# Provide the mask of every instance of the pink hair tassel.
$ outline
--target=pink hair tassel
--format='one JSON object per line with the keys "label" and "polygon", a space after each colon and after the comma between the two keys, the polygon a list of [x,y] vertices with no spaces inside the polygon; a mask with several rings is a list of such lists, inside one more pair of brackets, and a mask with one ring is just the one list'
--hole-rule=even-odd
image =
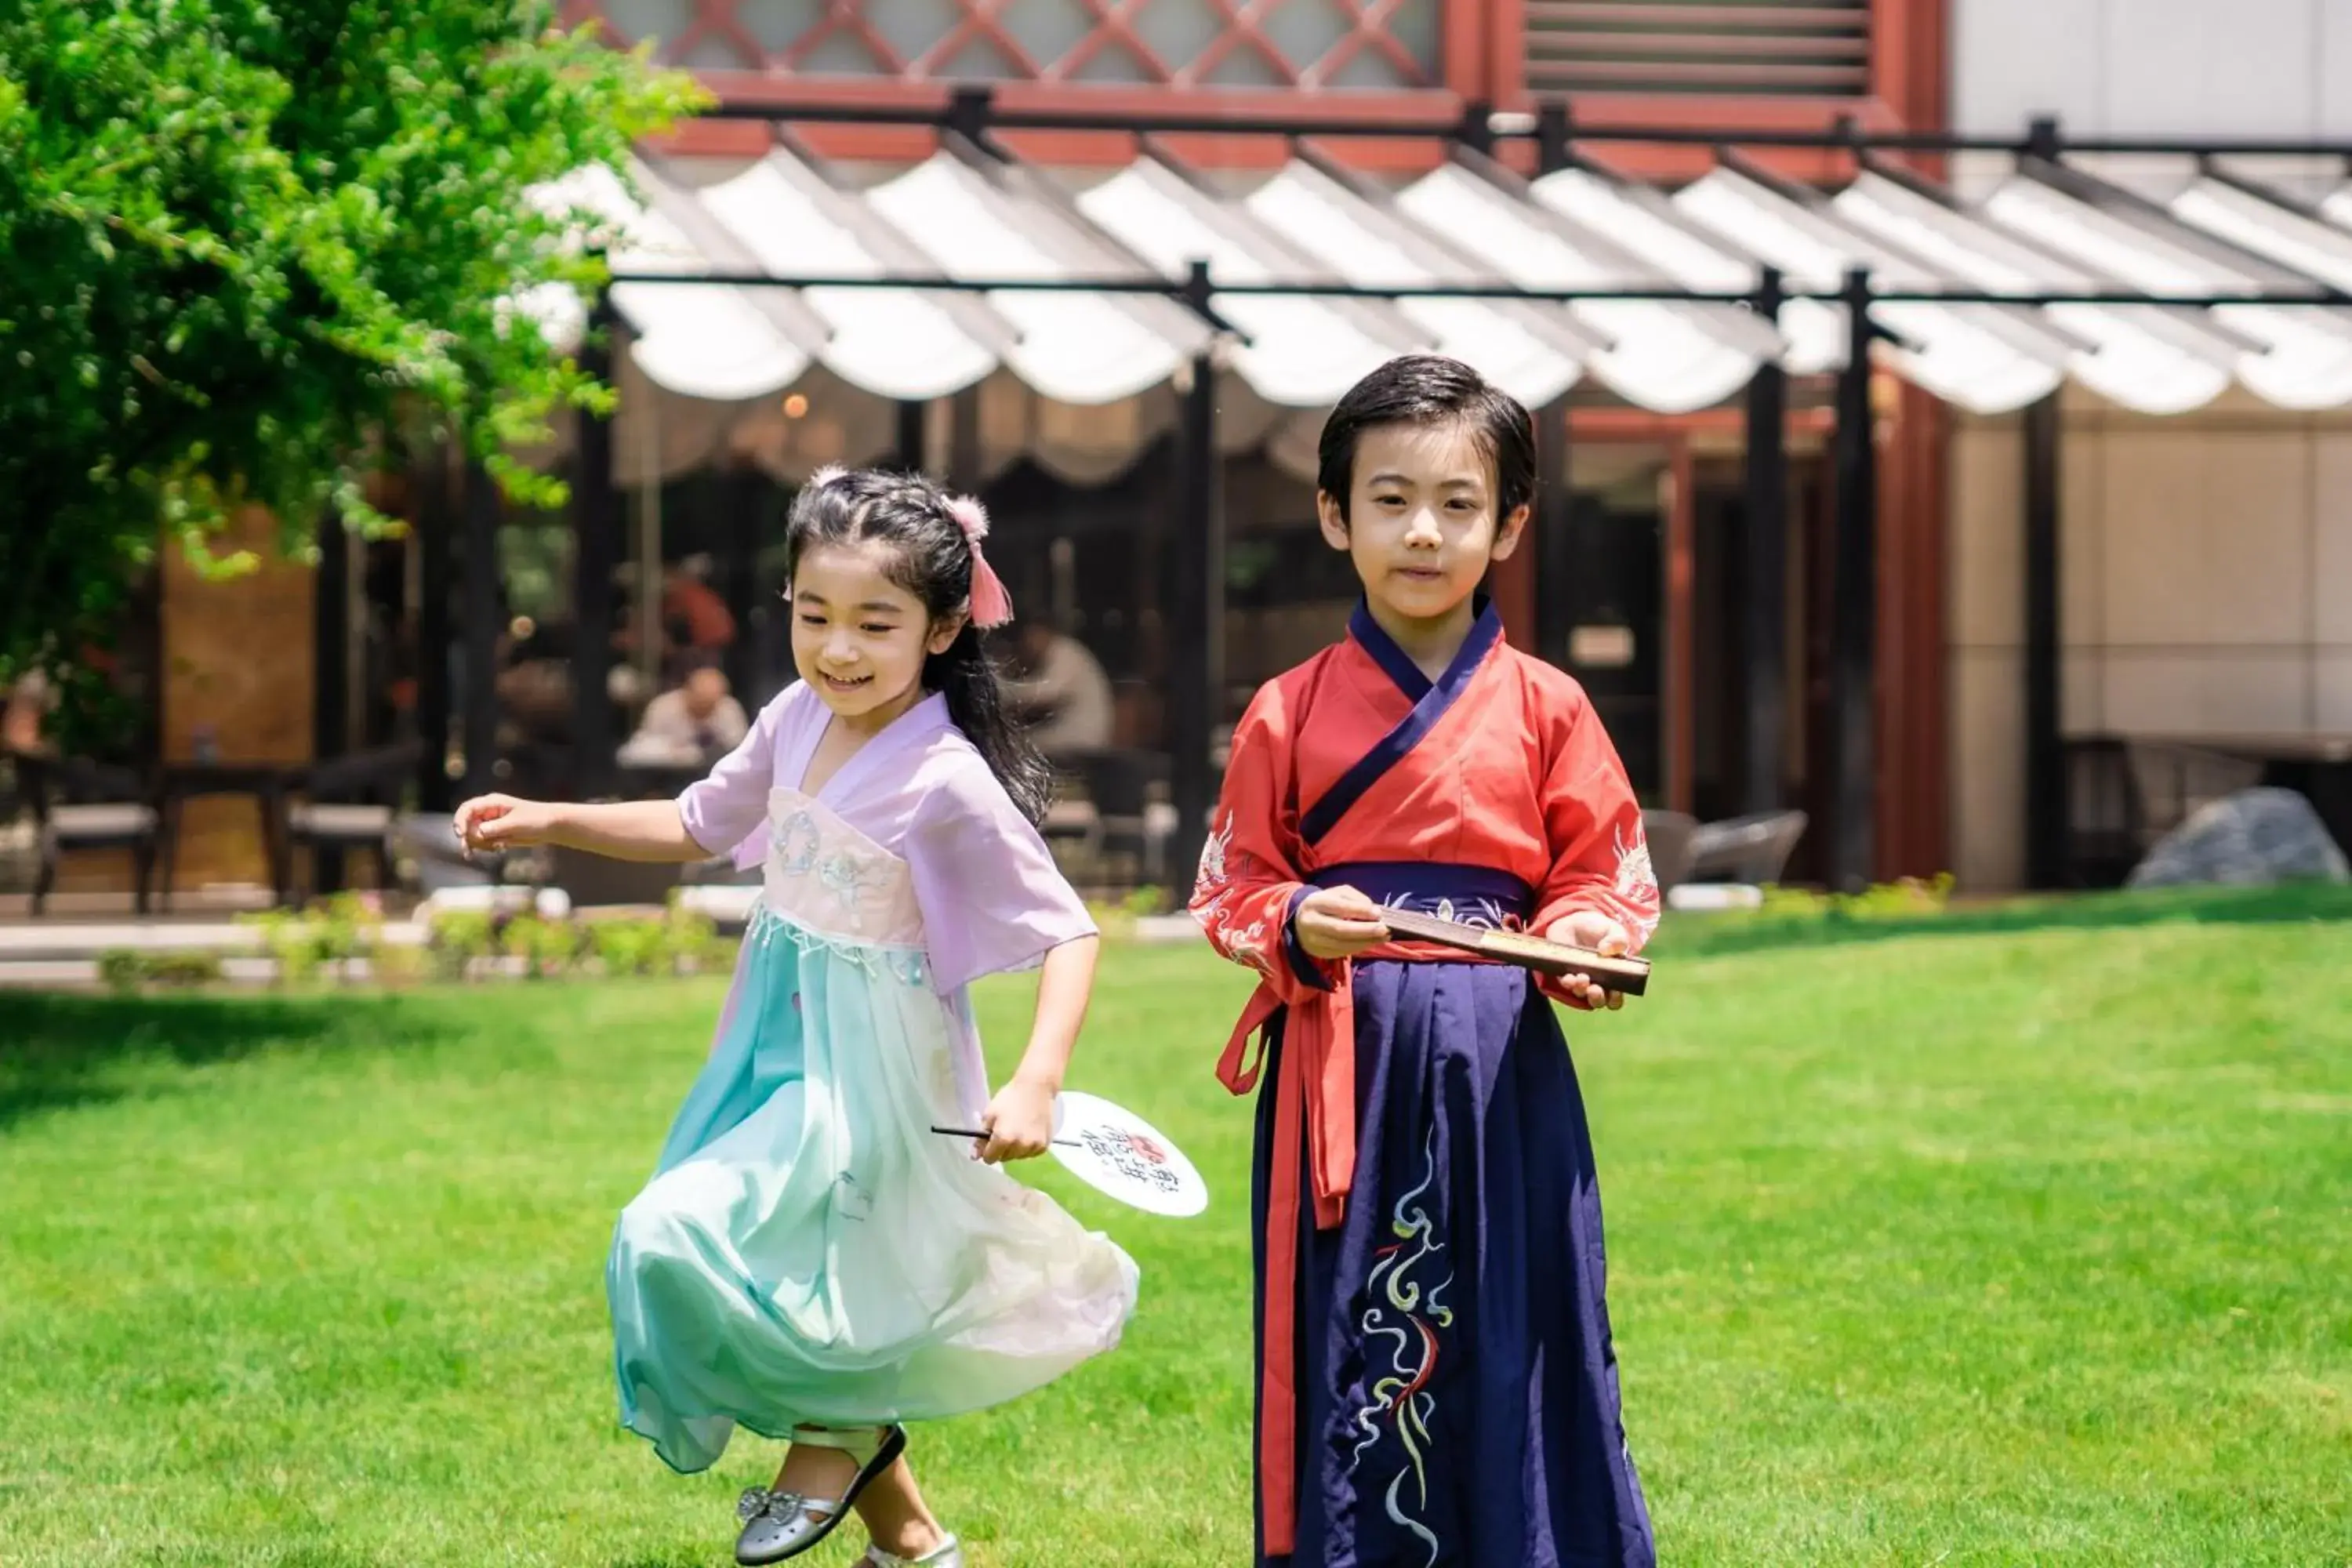
{"label": "pink hair tassel", "polygon": [[1001,578],[986,560],[981,545],[991,529],[986,511],[979,500],[967,496],[951,496],[945,508],[970,542],[972,555],[972,579],[971,594],[971,616],[974,626],[985,631],[1008,624],[1014,617],[1010,596]]}

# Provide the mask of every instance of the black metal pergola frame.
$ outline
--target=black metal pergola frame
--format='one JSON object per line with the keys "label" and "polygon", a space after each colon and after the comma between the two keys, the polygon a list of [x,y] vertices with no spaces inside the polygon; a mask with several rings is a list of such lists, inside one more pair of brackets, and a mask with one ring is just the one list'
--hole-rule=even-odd
{"label": "black metal pergola frame", "polygon": [[[1870,392],[1873,304],[2121,305],[2208,309],[2236,305],[2352,306],[2352,295],[2326,289],[2168,296],[2118,289],[2010,293],[1978,289],[1878,289],[1866,268],[1852,269],[1836,290],[1793,289],[1776,268],[1762,267],[1752,291],[1668,288],[1544,289],[1490,284],[1219,283],[1199,261],[1181,278],[1124,276],[973,279],[937,274],[847,277],[715,268],[688,274],[615,271],[612,284],[1156,295],[1182,303],[1221,335],[1238,335],[1215,310],[1214,296],[1503,300],[1538,303],[1619,300],[1744,307],[1774,324],[1788,301],[1813,298],[1848,308],[1850,348],[1833,393],[1832,879],[1847,888],[1868,882],[1874,869],[1877,490]],[[722,104],[709,118],[933,129],[989,147],[994,132],[1050,131],[1295,139],[1438,140],[1491,153],[1503,142],[1532,142],[1539,173],[1570,166],[1575,142],[1807,149],[1845,153],[1989,152],[2053,160],[2066,153],[2218,157],[2352,154],[2352,143],[2063,138],[2054,121],[2035,121],[2021,139],[1865,131],[1849,118],[1825,132],[1690,131],[1579,122],[1562,103],[1516,115],[1471,103],[1457,121],[1405,122],[1308,113],[1284,116],[1141,115],[1006,108],[984,87],[960,87],[931,105]],[[1215,458],[1215,354],[1206,350],[1193,359],[1178,439],[1182,488],[1180,527],[1197,545],[1172,592],[1171,643],[1179,664],[1170,694],[1171,792],[1180,824],[1171,863],[1181,877],[1196,858],[1217,788],[1210,744],[1223,692],[1223,531]],[[2052,888],[2064,879],[2066,773],[2059,719],[2059,396],[2053,393],[2023,415],[2025,815],[2029,883]],[[1743,658],[1749,733],[1743,788],[1747,810],[1780,805],[1786,701],[1787,371],[1767,359],[1745,393],[1748,584]],[[486,476],[469,470],[463,491],[468,686],[464,706],[468,787],[487,788],[496,706],[488,667],[494,624],[496,509]],[[609,425],[583,418],[575,458],[575,616],[584,629],[609,597],[622,552]],[[1537,536],[1538,647],[1547,657],[1565,659],[1569,455],[1565,405],[1546,409]],[[574,651],[574,742],[586,793],[606,783],[615,742],[604,692],[612,655],[603,641],[583,634]],[[430,584],[450,583],[450,550],[425,528],[425,647],[441,646],[451,632]],[[420,692],[429,775],[438,776],[449,693]],[[610,294],[593,310],[583,365],[610,379]],[[901,405],[899,460],[922,463],[922,406]]]}

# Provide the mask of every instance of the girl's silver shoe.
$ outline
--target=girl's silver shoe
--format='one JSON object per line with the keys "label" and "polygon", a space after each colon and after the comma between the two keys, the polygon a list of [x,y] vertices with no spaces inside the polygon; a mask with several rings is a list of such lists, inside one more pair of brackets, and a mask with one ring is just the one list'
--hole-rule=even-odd
{"label": "girl's silver shoe", "polygon": [[734,1550],[737,1563],[748,1565],[779,1563],[816,1544],[836,1521],[843,1504],[814,1501],[800,1494],[751,1487],[741,1493],[736,1514],[743,1523]]}
{"label": "girl's silver shoe", "polygon": [[842,1449],[860,1460],[860,1469],[839,1499],[814,1499],[803,1493],[750,1488],[740,1498],[736,1514],[743,1523],[735,1549],[736,1561],[747,1568],[760,1568],[800,1555],[826,1539],[847,1515],[864,1489],[896,1463],[907,1446],[904,1428],[895,1426],[852,1435],[803,1427],[793,1433],[793,1441]]}
{"label": "girl's silver shoe", "polygon": [[965,1561],[958,1540],[950,1535],[930,1553],[919,1558],[905,1558],[889,1553],[877,1545],[873,1545],[857,1568],[965,1568]]}

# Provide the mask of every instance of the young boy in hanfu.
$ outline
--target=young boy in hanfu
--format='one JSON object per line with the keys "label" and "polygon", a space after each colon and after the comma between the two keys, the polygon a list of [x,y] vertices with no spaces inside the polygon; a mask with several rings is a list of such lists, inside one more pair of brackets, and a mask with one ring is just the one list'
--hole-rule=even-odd
{"label": "young boy in hanfu", "polygon": [[1417,355],[1384,364],[1343,398],[1320,437],[1318,511],[1326,540],[1350,555],[1365,590],[1344,640],[1263,688],[1241,723],[1192,907],[1217,950],[1262,979],[1219,1069],[1235,1094],[1271,1076],[1259,1100],[1255,1181],[1258,1290],[1257,1563],[1269,1568],[1651,1568],[1652,1528],[1623,1433],[1604,1288],[1601,1218],[1584,1108],[1551,1001],[1587,1010],[1620,1002],[1579,977],[1557,981],[1391,938],[1382,910],[1408,909],[1624,954],[1652,932],[1660,906],[1633,792],[1599,719],[1571,678],[1508,647],[1480,583],[1520,542],[1533,491],[1534,440],[1528,412],[1458,362]]}

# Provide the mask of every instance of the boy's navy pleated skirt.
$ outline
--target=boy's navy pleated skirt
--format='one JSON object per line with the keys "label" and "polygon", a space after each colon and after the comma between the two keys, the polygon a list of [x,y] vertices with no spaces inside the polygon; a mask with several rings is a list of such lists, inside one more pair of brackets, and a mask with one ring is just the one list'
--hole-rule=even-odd
{"label": "boy's navy pleated skirt", "polygon": [[[1605,1291],[1601,1214],[1585,1110],[1557,1017],[1522,970],[1480,963],[1372,961],[1355,968],[1359,1152],[1343,1224],[1318,1231],[1311,1204],[1302,1205],[1296,1324],[1297,1533],[1293,1555],[1257,1554],[1259,1568],[1654,1568],[1651,1523],[1624,1436]],[[1272,1028],[1259,1107],[1254,1192],[1259,1289],[1262,1296],[1278,1021]]]}

